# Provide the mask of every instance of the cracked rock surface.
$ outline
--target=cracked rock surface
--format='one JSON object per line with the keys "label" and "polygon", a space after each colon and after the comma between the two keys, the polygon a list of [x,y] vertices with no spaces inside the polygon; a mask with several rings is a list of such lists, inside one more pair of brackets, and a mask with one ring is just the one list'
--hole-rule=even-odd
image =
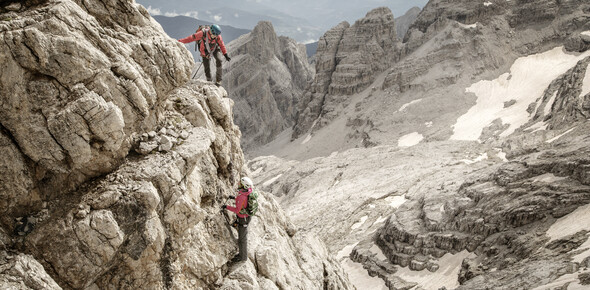
{"label": "cracked rock surface", "polygon": [[320,240],[305,233],[299,233],[271,195],[260,190],[260,211],[250,224],[248,261],[236,264],[230,261],[238,250],[233,231],[219,211],[229,195],[234,195],[238,179],[247,172],[240,142],[241,132],[232,119],[234,103],[223,89],[201,81],[189,81],[192,58],[183,46],[167,36],[144,8],[133,1],[51,0],[4,4],[0,8],[0,140],[0,173],[0,289],[308,289],[352,289],[348,278]]}

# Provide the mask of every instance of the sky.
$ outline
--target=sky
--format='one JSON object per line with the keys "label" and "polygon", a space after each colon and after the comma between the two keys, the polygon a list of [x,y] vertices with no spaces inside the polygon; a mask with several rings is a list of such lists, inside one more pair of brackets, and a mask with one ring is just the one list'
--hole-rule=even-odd
{"label": "sky", "polygon": [[301,42],[316,40],[326,31],[343,21],[347,21],[352,24],[357,20],[365,16],[368,11],[378,7],[385,6],[391,9],[395,17],[401,16],[413,7],[422,8],[429,1],[425,0],[410,1],[404,0],[376,0],[354,1],[330,0],[220,0],[213,1],[192,0],[137,0],[137,3],[142,4],[153,15],[162,15],[171,17],[181,15],[238,28],[252,29],[261,20],[270,20],[279,34],[291,37]]}

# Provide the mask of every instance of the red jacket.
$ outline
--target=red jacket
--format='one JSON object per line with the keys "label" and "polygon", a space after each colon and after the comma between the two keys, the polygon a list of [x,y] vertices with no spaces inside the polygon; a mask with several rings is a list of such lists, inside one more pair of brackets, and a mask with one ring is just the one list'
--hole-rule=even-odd
{"label": "red jacket", "polygon": [[[215,39],[212,38],[209,31],[206,36],[209,42],[209,47],[213,50],[217,45],[221,50],[222,54],[226,54],[227,52],[226,48],[222,39],[221,35],[217,35]],[[200,31],[189,36],[185,38],[178,40],[182,43],[189,43],[195,41],[203,40],[204,36],[203,35],[203,30]],[[202,58],[208,56],[206,49],[205,41],[201,41],[199,50]]]}
{"label": "red jacket", "polygon": [[249,216],[246,214],[240,214],[240,211],[245,208],[246,208],[248,202],[248,198],[250,194],[252,191],[251,187],[248,191],[244,191],[240,190],[238,195],[235,199],[235,201],[236,207],[228,206],[226,208],[231,211],[235,213],[238,217],[243,218],[245,218]]}

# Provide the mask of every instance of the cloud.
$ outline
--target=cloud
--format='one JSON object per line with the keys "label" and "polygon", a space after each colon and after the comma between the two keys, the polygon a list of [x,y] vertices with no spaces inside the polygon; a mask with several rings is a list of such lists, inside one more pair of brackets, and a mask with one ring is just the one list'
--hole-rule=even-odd
{"label": "cloud", "polygon": [[216,22],[218,22],[222,19],[221,15],[216,15],[214,16],[213,17]]}
{"label": "cloud", "polygon": [[185,13],[182,15],[189,17],[195,18],[198,19],[198,11],[190,11]]}
{"label": "cloud", "polygon": [[[146,9],[150,14],[151,15],[160,15],[169,17],[173,17],[181,15],[175,11],[173,12],[166,12],[162,13],[161,8],[153,8],[151,5],[146,8]],[[188,16],[195,17],[195,19],[197,15],[197,11],[192,11],[184,14],[182,15]],[[194,12],[194,16],[192,15],[187,15],[190,14]]]}
{"label": "cloud", "polygon": [[151,5],[146,8],[150,15],[162,15],[160,8],[152,8],[152,6]]}
{"label": "cloud", "polygon": [[175,12],[166,12],[162,15],[169,17],[172,17],[179,16],[179,14]]}

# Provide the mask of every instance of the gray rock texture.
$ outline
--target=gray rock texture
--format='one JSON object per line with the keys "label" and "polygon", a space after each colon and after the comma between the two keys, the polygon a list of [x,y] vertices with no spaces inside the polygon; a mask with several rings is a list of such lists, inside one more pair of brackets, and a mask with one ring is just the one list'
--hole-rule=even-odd
{"label": "gray rock texture", "polygon": [[[369,276],[379,277],[379,288],[400,289],[584,289],[588,287],[590,244],[589,128],[590,56],[588,36],[590,32],[590,5],[584,1],[430,1],[410,28],[393,63],[362,90],[342,98],[331,97],[329,90],[335,81],[317,74],[314,85],[323,80],[324,97],[309,100],[304,116],[313,110],[316,118],[299,118],[292,135],[270,144],[259,151],[261,156],[246,163],[266,191],[274,193],[301,231],[310,232],[322,238],[341,261],[350,275],[364,274],[363,283],[374,283]],[[460,118],[475,108],[473,124],[484,118],[487,110],[497,108],[501,112],[483,124],[470,141],[454,138]],[[349,27],[344,23],[330,31],[332,39],[340,39]],[[325,50],[318,53],[318,60],[333,55]],[[516,117],[524,120],[512,129]],[[485,85],[476,93],[474,84]],[[506,116],[514,107],[523,109]],[[369,287],[365,284],[355,284],[357,288]],[[401,141],[415,139],[411,145]],[[522,89],[529,85],[539,90]],[[338,64],[325,61],[326,66]]]}
{"label": "gray rock texture", "polygon": [[419,7],[414,7],[409,10],[403,15],[395,18],[396,30],[397,37],[400,39],[404,39],[405,35],[411,26],[417,18],[419,13],[422,11]]}
{"label": "gray rock texture", "polygon": [[250,32],[227,45],[232,58],[231,63],[225,63],[225,76],[223,86],[229,91],[229,95],[235,102],[235,120],[242,132],[242,146],[247,150],[268,143],[284,130],[294,125],[295,121],[296,107],[303,91],[313,76],[313,70],[308,63],[305,46],[297,43],[292,39],[282,36],[277,36],[272,24],[266,21],[262,21]]}
{"label": "gray rock texture", "polygon": [[15,11],[3,11],[0,23],[0,61],[3,66],[0,72],[0,118],[1,144],[10,154],[2,154],[0,164],[13,164],[2,169],[12,173],[2,172],[2,200],[12,203],[2,207],[3,216],[12,215],[20,205],[40,205],[40,201],[73,189],[85,181],[113,170],[119,165],[129,150],[131,133],[155,126],[157,111],[170,90],[188,80],[190,60],[186,58],[186,51],[163,34],[160,27],[141,6],[125,1],[108,1],[103,4],[90,1],[47,1],[29,8],[23,6]]}
{"label": "gray rock texture", "polygon": [[293,138],[297,138],[308,130],[320,128],[335,117],[337,107],[349,105],[350,99],[349,95],[360,92],[375,80],[377,75],[389,67],[396,58],[400,43],[397,39],[393,15],[388,8],[382,7],[369,11],[365,17],[356,21],[352,26],[346,22],[341,23],[324,34],[319,40],[316,55],[316,75],[311,85],[300,102],[297,122],[294,128]]}
{"label": "gray rock texture", "polygon": [[183,46],[166,35],[143,7],[132,1],[85,1],[50,0],[0,6],[0,146],[4,154],[0,154],[0,289],[237,289],[352,289],[348,277],[320,240],[296,229],[270,194],[260,190],[260,210],[249,226],[249,260],[237,264],[230,261],[238,250],[232,231],[220,211],[228,196],[234,195],[237,181],[247,173],[240,143],[241,133],[233,118],[234,103],[223,89],[202,81],[190,81],[191,56]]}
{"label": "gray rock texture", "polygon": [[[302,144],[308,137],[312,137],[297,156],[290,156],[301,159],[328,155],[332,152],[350,148],[373,146],[383,144],[395,145],[401,137],[416,131],[427,141],[446,140],[453,134],[453,124],[475,104],[476,99],[473,93],[466,91],[469,86],[483,80],[492,80],[509,71],[517,59],[562,47],[567,54],[573,55],[586,52],[590,44],[587,35],[581,33],[590,30],[588,23],[588,4],[584,1],[486,1],[482,2],[464,1],[430,1],[420,13],[404,38],[403,44],[398,43],[388,56],[392,61],[374,61],[385,65],[384,70],[377,70],[371,79],[361,72],[350,71],[350,78],[346,83],[351,85],[364,84],[344,97],[342,82],[334,78],[335,67],[344,63],[334,56],[339,49],[337,45],[349,27],[344,23],[337,26],[324,37],[327,48],[318,49],[315,79],[303,98],[291,138],[294,143]],[[289,148],[282,151],[261,149],[254,155],[264,155],[267,151],[285,157],[298,148]],[[323,145],[325,139],[336,140],[332,145]],[[358,60],[353,67],[362,67],[362,61]],[[362,20],[358,20],[358,26],[369,25]],[[272,144],[267,148],[277,148],[279,144]],[[482,141],[490,136],[481,136]],[[361,47],[357,52],[364,51]]]}

